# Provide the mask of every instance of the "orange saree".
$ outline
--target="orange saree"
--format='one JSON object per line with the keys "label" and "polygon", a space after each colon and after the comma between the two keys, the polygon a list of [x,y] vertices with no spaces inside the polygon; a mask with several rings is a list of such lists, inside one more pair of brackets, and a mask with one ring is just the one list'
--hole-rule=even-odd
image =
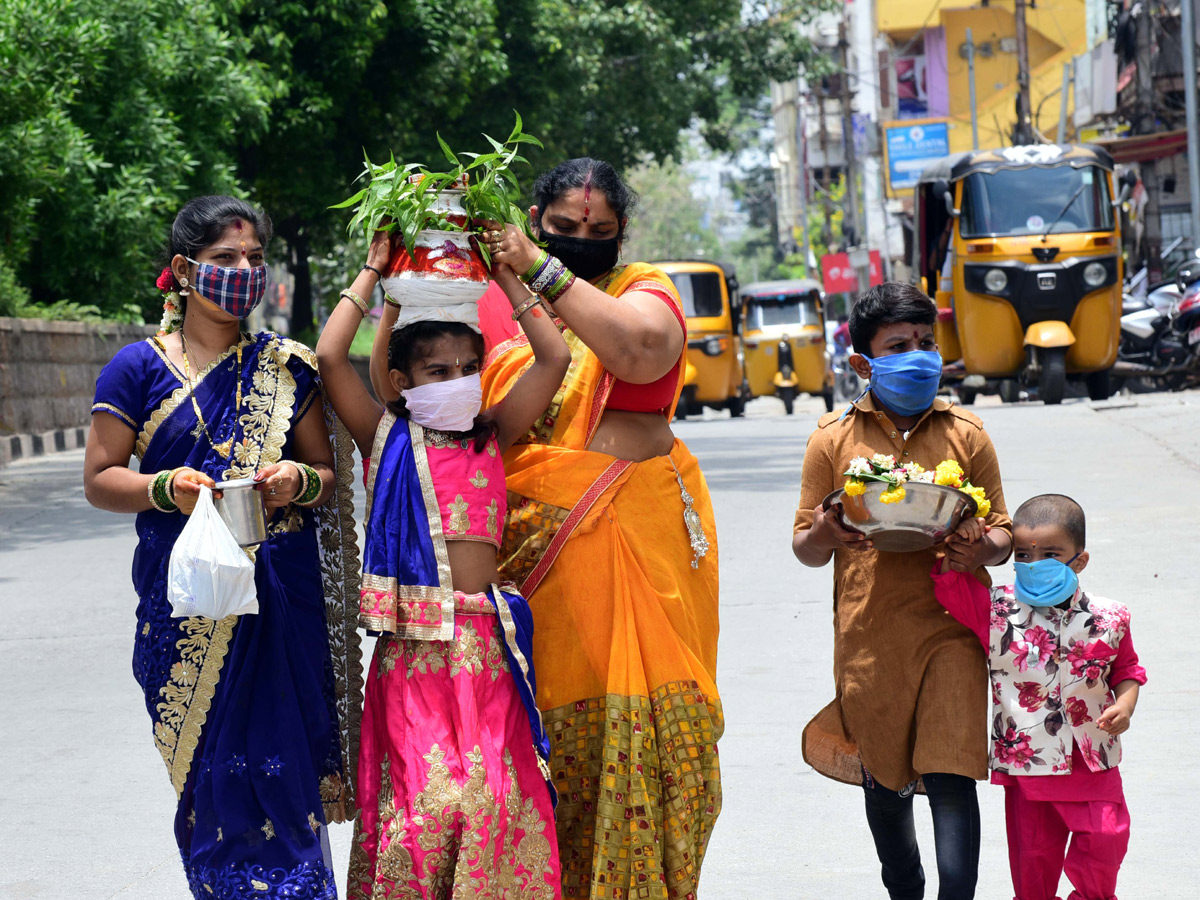
{"label": "orange saree", "polygon": [[[505,456],[510,511],[500,556],[504,577],[517,583],[530,603],[535,619],[534,655],[538,684],[537,698],[551,743],[551,769],[560,798],[556,816],[565,898],[690,898],[696,895],[702,858],[722,801],[716,744],[724,728],[715,678],[718,620],[718,574],[715,525],[707,487],[694,455],[677,439],[669,455],[634,463],[587,450],[615,379],[569,328],[563,332],[573,358],[561,388],[542,418]],[[485,407],[505,394],[533,357],[525,337],[520,335],[493,348],[484,370]],[[678,298],[667,276],[649,265],[635,264],[616,270],[599,286],[613,296],[648,287]]]}

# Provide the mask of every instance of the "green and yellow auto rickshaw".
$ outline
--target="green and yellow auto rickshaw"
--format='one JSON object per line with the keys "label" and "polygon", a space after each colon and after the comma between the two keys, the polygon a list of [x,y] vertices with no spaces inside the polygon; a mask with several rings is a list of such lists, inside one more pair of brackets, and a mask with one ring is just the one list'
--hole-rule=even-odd
{"label": "green and yellow auto rickshaw", "polygon": [[688,330],[684,388],[675,415],[680,418],[699,411],[704,406],[728,409],[734,418],[742,415],[749,396],[743,369],[743,353],[737,280],[733,267],[710,261],[691,260],[654,263],[671,278],[682,300]]}
{"label": "green and yellow auto rickshaw", "polygon": [[796,397],[801,394],[823,397],[827,411],[831,411],[834,403],[834,380],[826,349],[822,284],[812,279],[754,282],[741,290],[743,312],[745,371],[751,397],[774,395],[782,400],[787,414],[792,414]]}

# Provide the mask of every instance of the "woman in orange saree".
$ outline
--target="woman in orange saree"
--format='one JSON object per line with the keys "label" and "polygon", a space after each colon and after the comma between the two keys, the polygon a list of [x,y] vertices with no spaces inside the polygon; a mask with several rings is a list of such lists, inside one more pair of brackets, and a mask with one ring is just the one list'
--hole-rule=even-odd
{"label": "woman in orange saree", "polygon": [[[552,308],[573,358],[557,396],[533,428],[505,454],[510,509],[500,557],[503,575],[521,586],[535,617],[534,657],[538,676],[537,699],[551,743],[551,770],[560,798],[556,816],[565,898],[694,898],[705,849],[722,802],[716,744],[724,728],[715,678],[718,625],[718,577],[716,531],[708,489],[695,457],[669,430],[681,385],[686,328],[678,296],[668,276],[648,264],[613,265],[630,195],[609,165],[587,159],[569,161],[538,181],[530,214],[546,246],[575,272],[575,283],[555,296]],[[483,370],[485,401],[503,395],[533,358],[526,338],[521,333],[494,345]],[[494,257],[527,274],[542,252],[516,229],[484,236]]]}

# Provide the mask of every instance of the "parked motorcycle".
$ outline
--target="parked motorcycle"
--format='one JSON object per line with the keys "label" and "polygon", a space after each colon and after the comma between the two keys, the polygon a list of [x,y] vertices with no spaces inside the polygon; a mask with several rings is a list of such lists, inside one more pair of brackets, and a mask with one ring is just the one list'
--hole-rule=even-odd
{"label": "parked motorcycle", "polygon": [[1180,269],[1174,286],[1176,291],[1163,290],[1152,292],[1145,300],[1126,296],[1123,304],[1118,359],[1112,371],[1117,386],[1127,386],[1131,391],[1178,390],[1200,383],[1200,265]]}

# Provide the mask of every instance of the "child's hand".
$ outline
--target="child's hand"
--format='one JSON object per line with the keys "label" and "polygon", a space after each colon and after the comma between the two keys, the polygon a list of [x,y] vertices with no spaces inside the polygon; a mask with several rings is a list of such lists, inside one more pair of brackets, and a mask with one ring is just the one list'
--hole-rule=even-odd
{"label": "child's hand", "polygon": [[963,572],[972,571],[980,565],[979,559],[986,556],[990,549],[982,546],[980,542],[990,530],[982,518],[968,518],[961,523],[956,530],[945,538],[945,557],[942,568],[944,574],[948,569]]}
{"label": "child's hand", "polygon": [[946,537],[948,543],[952,538],[970,543],[980,540],[986,534],[989,529],[983,518],[969,517],[962,522],[951,536]]}
{"label": "child's hand", "polygon": [[393,246],[392,232],[380,230],[375,233],[369,246],[366,263],[374,269],[385,271],[392,254]]}
{"label": "child's hand", "polygon": [[1130,714],[1119,701],[1109,707],[1102,713],[1097,721],[1097,726],[1109,734],[1120,735],[1129,729],[1131,720]]}

